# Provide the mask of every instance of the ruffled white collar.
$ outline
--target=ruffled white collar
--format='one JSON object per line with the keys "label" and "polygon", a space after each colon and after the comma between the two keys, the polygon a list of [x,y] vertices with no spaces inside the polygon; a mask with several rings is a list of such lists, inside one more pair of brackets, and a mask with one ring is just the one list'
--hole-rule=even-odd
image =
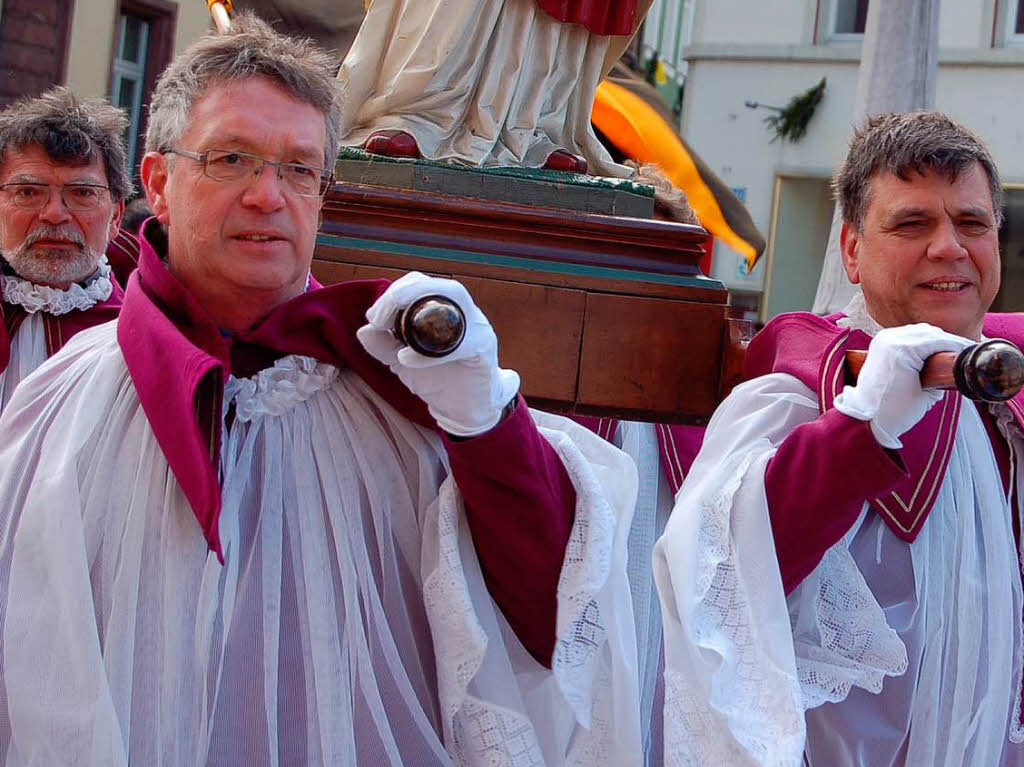
{"label": "ruffled white collar", "polygon": [[58,316],[77,310],[85,310],[109,298],[113,291],[111,276],[111,269],[104,256],[99,265],[98,273],[85,284],[73,284],[67,289],[61,289],[35,284],[16,275],[0,274],[0,285],[4,302],[21,306],[29,315],[41,311]]}
{"label": "ruffled white collar", "polygon": [[289,355],[276,361],[274,365],[248,378],[229,377],[224,393],[225,413],[230,405],[234,404],[236,419],[243,422],[250,421],[260,416],[280,416],[332,384],[338,375],[338,368],[301,355]]}
{"label": "ruffled white collar", "polygon": [[883,328],[868,312],[862,291],[857,291],[846,307],[842,311],[845,316],[837,320],[837,326],[861,331],[872,337]]}

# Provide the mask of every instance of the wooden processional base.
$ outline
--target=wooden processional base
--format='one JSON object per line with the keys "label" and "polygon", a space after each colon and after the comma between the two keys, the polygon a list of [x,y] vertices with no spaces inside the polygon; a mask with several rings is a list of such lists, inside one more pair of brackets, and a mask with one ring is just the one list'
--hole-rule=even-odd
{"label": "wooden processional base", "polygon": [[739,377],[743,348],[751,333],[749,323],[727,319],[727,292],[720,282],[701,276],[697,266],[707,232],[699,227],[638,217],[654,209],[649,188],[625,182],[612,182],[538,171],[495,172],[457,169],[419,161],[380,161],[347,149],[338,165],[339,180],[328,194],[314,262],[314,275],[322,282],[399,276],[410,269],[461,280],[494,326],[498,336],[500,365],[518,370],[529,404],[550,411],[678,423],[703,423]]}

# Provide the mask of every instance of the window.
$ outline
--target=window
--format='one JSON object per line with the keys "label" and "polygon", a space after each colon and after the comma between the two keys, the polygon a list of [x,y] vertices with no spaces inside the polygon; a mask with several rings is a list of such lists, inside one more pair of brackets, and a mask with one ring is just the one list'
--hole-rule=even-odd
{"label": "window", "polygon": [[678,91],[685,79],[687,64],[685,57],[685,48],[689,45],[693,21],[694,3],[689,0],[654,0],[645,20],[641,34],[641,53],[643,61],[651,70],[651,79],[671,104],[679,97]]}
{"label": "window", "polygon": [[142,121],[143,99],[150,28],[150,21],[132,14],[120,13],[110,98],[112,103],[127,110],[129,123],[127,129],[126,141],[129,159],[136,156],[138,139],[144,126]]}
{"label": "window", "polygon": [[1004,188],[1005,196],[1004,222],[1000,232],[1000,248],[1002,253],[1001,268],[1001,287],[991,310],[1005,312],[1024,312],[1024,188],[1017,186]]}
{"label": "window", "polygon": [[171,59],[173,51],[177,11],[177,3],[167,0],[119,0],[114,32],[115,38],[111,68],[109,93],[111,102],[127,110],[129,121],[126,137],[129,164],[136,170],[144,147],[141,137],[146,128],[146,108],[157,79]]}
{"label": "window", "polygon": [[765,287],[761,305],[761,320],[766,322],[780,313],[799,310],[810,311],[813,306],[823,266],[832,224],[834,205],[829,189],[829,179],[825,177],[788,175],[778,174],[775,180],[770,238],[765,260]]}
{"label": "window", "polygon": [[845,36],[863,35],[865,31],[868,4],[868,0],[833,0],[833,19],[832,30],[833,36],[841,38]]}
{"label": "window", "polygon": [[1006,43],[1012,45],[1019,45],[1024,44],[1024,0],[1002,0],[999,4],[1003,6],[1003,10],[1005,17]]}

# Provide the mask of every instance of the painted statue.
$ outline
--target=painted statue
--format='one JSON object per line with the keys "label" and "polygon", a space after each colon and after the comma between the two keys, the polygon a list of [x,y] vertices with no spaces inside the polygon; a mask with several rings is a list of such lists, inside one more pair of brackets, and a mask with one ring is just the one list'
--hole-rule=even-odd
{"label": "painted statue", "polygon": [[597,83],[619,57],[653,0],[374,0],[338,75],[346,96],[342,116],[343,144],[384,154],[414,156],[473,165],[545,167],[621,177],[631,176],[632,170],[614,162],[594,134],[589,120]]}

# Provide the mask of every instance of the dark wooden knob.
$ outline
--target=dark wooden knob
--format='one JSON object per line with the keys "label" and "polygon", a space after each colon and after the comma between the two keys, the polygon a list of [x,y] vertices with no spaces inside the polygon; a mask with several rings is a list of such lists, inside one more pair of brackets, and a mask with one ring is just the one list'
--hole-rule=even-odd
{"label": "dark wooden knob", "polygon": [[970,399],[999,402],[1011,399],[1024,387],[1024,355],[1016,345],[1003,339],[992,339],[963,350],[958,356],[954,365],[954,376],[958,390]]}
{"label": "dark wooden knob", "polygon": [[442,357],[452,353],[459,347],[465,335],[466,321],[463,311],[455,302],[441,295],[428,295],[417,299],[396,316],[393,330],[395,337],[419,353],[429,357]]}
{"label": "dark wooden knob", "polygon": [[[1024,387],[1024,354],[1014,343],[1001,339],[991,339],[965,348],[960,353],[944,352],[935,354],[927,359],[921,373],[921,384],[927,388],[956,389],[967,398],[980,401],[999,402],[1011,399]],[[868,352],[862,351],[847,351],[846,362],[851,373],[856,377],[864,363]]]}

